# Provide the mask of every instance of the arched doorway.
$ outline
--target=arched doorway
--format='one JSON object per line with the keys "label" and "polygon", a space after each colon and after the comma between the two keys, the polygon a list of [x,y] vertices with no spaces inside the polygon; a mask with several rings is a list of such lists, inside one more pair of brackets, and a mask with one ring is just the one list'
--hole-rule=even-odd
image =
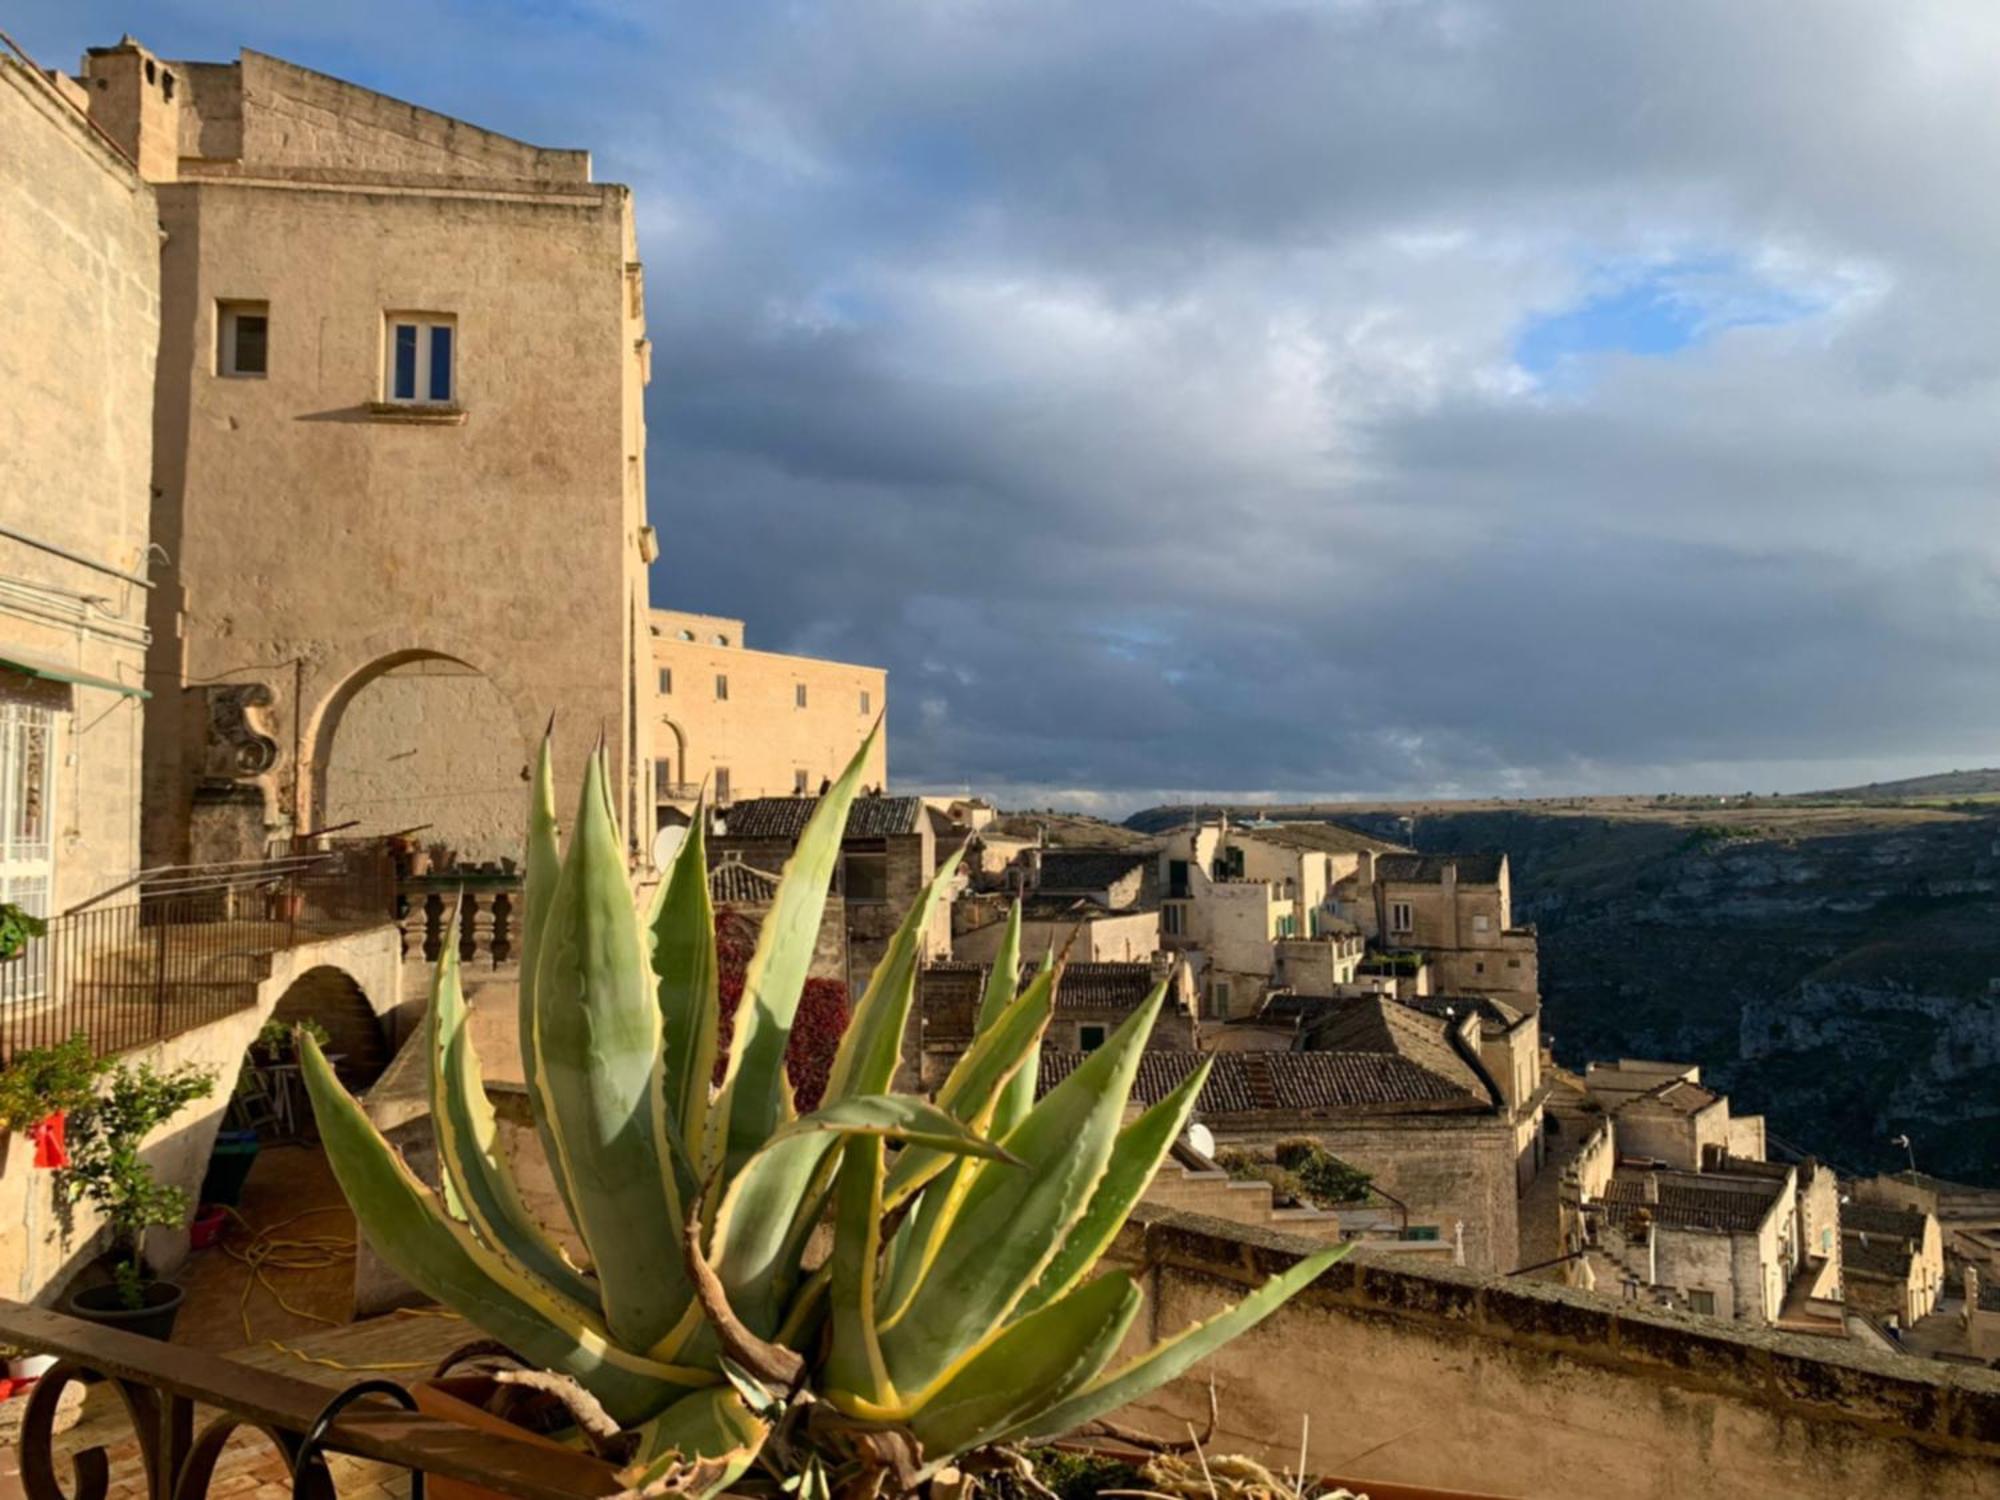
{"label": "arched doorway", "polygon": [[372,1085],[389,1064],[390,1053],[385,1033],[365,993],[350,975],[336,967],[321,965],[304,972],[288,987],[273,1009],[271,1020],[291,1026],[307,1020],[315,1021],[327,1034],[325,1049],[343,1084],[355,1092]]}
{"label": "arched doorway", "polygon": [[461,864],[490,863],[519,854],[529,762],[512,706],[488,677],[463,661],[437,653],[409,652],[384,659],[350,681],[327,708],[321,729],[314,820],[318,828],[353,823],[352,834],[388,833],[422,826],[416,837]]}

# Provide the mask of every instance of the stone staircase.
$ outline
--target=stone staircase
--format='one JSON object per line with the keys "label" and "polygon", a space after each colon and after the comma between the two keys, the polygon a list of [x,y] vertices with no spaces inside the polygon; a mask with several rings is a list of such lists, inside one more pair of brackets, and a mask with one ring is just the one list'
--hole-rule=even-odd
{"label": "stone staircase", "polygon": [[1146,1202],[1162,1207],[1319,1239],[1338,1241],[1341,1236],[1339,1215],[1332,1211],[1301,1207],[1280,1207],[1275,1204],[1273,1188],[1267,1182],[1235,1180],[1219,1168],[1194,1168],[1170,1156],[1161,1166],[1144,1196]]}

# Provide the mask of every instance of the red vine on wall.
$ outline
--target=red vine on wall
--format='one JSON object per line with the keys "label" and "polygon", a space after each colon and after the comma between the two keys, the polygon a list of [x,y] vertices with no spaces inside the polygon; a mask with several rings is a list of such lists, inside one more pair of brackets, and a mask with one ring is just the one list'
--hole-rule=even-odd
{"label": "red vine on wall", "polygon": [[[837,1049],[850,1017],[847,988],[841,981],[810,977],[805,984],[788,1043],[786,1069],[800,1114],[819,1106]],[[745,974],[755,948],[758,922],[729,907],[720,907],[715,914],[720,1015],[715,1081],[720,1084],[731,1046],[734,1016],[743,991]]]}

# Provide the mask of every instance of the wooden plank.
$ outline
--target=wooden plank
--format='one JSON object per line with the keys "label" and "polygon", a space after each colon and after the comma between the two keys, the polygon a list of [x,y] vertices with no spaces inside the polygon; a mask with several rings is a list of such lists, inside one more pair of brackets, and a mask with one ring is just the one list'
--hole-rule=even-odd
{"label": "wooden plank", "polygon": [[[327,1385],[0,1299],[0,1339],[58,1355],[106,1375],[183,1397],[271,1426],[303,1434],[335,1393]],[[378,1403],[352,1406],[335,1421],[324,1442],[325,1448],[471,1482],[526,1500],[577,1500],[613,1494],[618,1488],[602,1464],[582,1454],[514,1440]]]}

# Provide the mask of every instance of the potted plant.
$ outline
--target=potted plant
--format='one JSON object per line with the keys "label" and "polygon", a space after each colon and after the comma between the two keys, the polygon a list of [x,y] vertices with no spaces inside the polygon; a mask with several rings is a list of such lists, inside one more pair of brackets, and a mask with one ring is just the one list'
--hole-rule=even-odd
{"label": "potted plant", "polygon": [[699,815],[643,921],[635,912],[602,749],[589,760],[569,850],[559,853],[547,743],[533,778],[523,906],[521,1058],[539,1135],[593,1272],[580,1273],[527,1210],[500,1149],[461,994],[455,934],[443,944],[431,999],[432,1103],[445,1195],[414,1177],[308,1040],[302,1066],[329,1160],[367,1238],[401,1274],[535,1367],[493,1378],[560,1394],[589,1442],[633,1490],[699,1500],[745,1485],[813,1500],[837,1493],[899,1498],[980,1465],[1008,1443],[1072,1431],[1124,1408],[1266,1316],[1340,1256],[1342,1246],[1310,1254],[1237,1304],[1128,1361],[1113,1364],[1142,1301],[1132,1276],[1096,1266],[1194,1108],[1207,1066],[1128,1124],[1125,1109],[1166,985],[1057,1087],[1035,1099],[1036,1060],[1060,975],[1049,965],[1018,993],[1019,907],[980,1007],[978,1034],[933,1101],[891,1091],[930,920],[960,861],[949,857],[903,921],[839,1042],[817,1110],[795,1118],[784,1062],[847,817],[875,738],[871,735],[801,835],[745,973],[719,1089],[711,1086],[720,1023],[714,924]]}
{"label": "potted plant", "polygon": [[147,1229],[180,1224],[188,1218],[189,1204],[185,1191],[159,1182],[140,1152],[147,1137],[191,1103],[209,1096],[216,1082],[212,1074],[191,1063],[163,1072],[146,1063],[120,1066],[110,1074],[109,1086],[72,1118],[70,1163],[62,1177],[69,1201],[88,1200],[103,1214],[110,1228],[112,1282],[72,1293],[68,1308],[77,1315],[163,1340],[168,1337],[183,1294],[179,1286],[152,1276],[143,1255]]}
{"label": "potted plant", "polygon": [[96,1055],[87,1036],[80,1032],[60,1044],[19,1053],[0,1075],[0,1128],[10,1133],[30,1133],[35,1141],[37,1166],[47,1170],[67,1164],[67,1116],[93,1100],[95,1085],[110,1064]]}

